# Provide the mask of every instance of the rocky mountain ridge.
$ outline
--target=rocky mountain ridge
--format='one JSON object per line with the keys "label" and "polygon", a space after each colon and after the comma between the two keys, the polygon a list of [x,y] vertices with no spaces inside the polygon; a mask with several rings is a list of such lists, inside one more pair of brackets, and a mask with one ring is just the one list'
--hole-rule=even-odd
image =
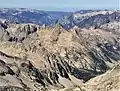
{"label": "rocky mountain ridge", "polygon": [[32,24],[13,24],[4,22],[0,22],[0,59],[0,81],[1,87],[0,89],[4,89],[7,91],[7,89],[13,91],[16,89],[19,91],[45,91],[55,89],[70,88],[68,87],[80,86],[87,82],[88,80],[101,74],[104,73],[111,68],[120,60],[120,39],[119,35],[103,30],[99,29],[92,29],[94,30],[86,29],[72,29],[68,31],[61,27],[62,26],[57,25],[53,27],[42,27],[38,25]]}
{"label": "rocky mountain ridge", "polygon": [[[115,90],[116,91],[120,89],[119,81],[120,75],[119,71],[120,49],[119,23],[120,17],[119,11],[98,11],[100,10],[94,11],[79,11],[74,13],[68,17],[62,18],[65,20],[55,20],[65,15],[62,13],[58,16],[59,13],[53,12],[54,13],[49,12],[49,14],[35,10],[25,9],[2,9],[0,14],[5,14],[5,16],[1,15],[0,24],[0,91],[111,91]],[[45,26],[44,23],[48,25],[53,23],[53,19],[53,18],[48,19],[50,13],[53,17],[54,15],[55,23],[53,26]],[[16,19],[23,19],[23,22],[12,22],[9,20],[5,20],[11,17],[13,21]],[[40,19],[33,21],[33,17],[31,17],[31,14],[38,17]],[[42,24],[37,24],[39,20]],[[31,20],[32,22],[28,21],[27,19]],[[18,17],[22,15],[22,18]],[[48,23],[48,20],[52,21]]]}
{"label": "rocky mountain ridge", "polygon": [[114,22],[116,21],[116,22],[120,21],[119,19],[120,15],[120,12],[118,11],[113,11],[107,10],[109,11],[98,11],[86,13],[84,15],[84,13],[82,14],[78,12],[79,13],[73,13],[71,16],[65,17],[62,19],[58,20],[58,24],[59,22],[64,28],[69,30],[70,29],[74,27],[75,26],[77,26],[81,28],[88,28],[92,27],[96,28],[100,28],[101,25]]}
{"label": "rocky mountain ridge", "polygon": [[59,12],[55,11],[57,12],[53,11],[44,11],[32,9],[20,8],[1,8],[0,11],[0,18],[8,20],[12,23],[32,23],[40,25],[46,24],[44,25],[51,25],[55,23],[57,19],[59,19],[72,13],[70,12]]}
{"label": "rocky mountain ridge", "polygon": [[[42,11],[33,9],[19,8],[1,8],[0,11],[0,18],[3,19],[9,20],[12,23],[33,23],[39,25],[43,25],[52,26],[56,24],[59,24],[64,28],[68,30],[74,27],[75,26],[77,26],[81,28],[86,28],[95,27],[99,28],[103,25],[108,23],[117,22],[119,21],[119,16],[120,14],[119,10],[82,10],[75,12],[64,12],[60,11],[62,12],[54,11]],[[118,19],[115,19],[116,16]]]}

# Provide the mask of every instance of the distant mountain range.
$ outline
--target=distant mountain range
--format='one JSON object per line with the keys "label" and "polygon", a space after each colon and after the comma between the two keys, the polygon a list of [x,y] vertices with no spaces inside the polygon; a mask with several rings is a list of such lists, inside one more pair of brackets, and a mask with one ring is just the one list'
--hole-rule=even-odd
{"label": "distant mountain range", "polygon": [[17,8],[1,8],[0,11],[0,18],[9,20],[10,22],[17,23],[32,23],[41,25],[42,24],[50,25],[54,23],[56,20],[61,18],[65,16],[67,16],[72,13],[68,12],[62,12],[48,11],[42,11],[31,9],[19,8],[15,9]]}
{"label": "distant mountain range", "polygon": [[21,8],[1,8],[0,11],[0,18],[3,19],[9,20],[10,22],[15,23],[32,23],[40,25],[46,24],[44,25],[51,25],[60,24],[63,28],[68,29],[70,29],[74,27],[75,26],[77,26],[83,28],[88,28],[92,27],[96,28],[96,27],[100,28],[100,26],[108,23],[114,22],[118,22],[120,19],[120,11],[108,10],[82,10],[74,12],[51,11],[43,11],[31,9]]}
{"label": "distant mountain range", "polygon": [[120,16],[120,11],[100,10],[82,10],[75,12],[66,12],[44,11],[34,10],[21,8],[19,9],[10,9],[0,9],[0,91],[119,91],[120,85],[120,80],[119,82],[120,74]]}
{"label": "distant mountain range", "polygon": [[59,20],[58,22],[66,29],[70,29],[74,27],[75,26],[77,26],[83,28],[95,27],[99,28],[101,25],[112,22],[116,21],[120,21],[120,12],[118,11],[103,10],[89,10],[87,11],[82,12],[84,11],[82,11],[76,12],[71,15],[72,16],[65,17]]}

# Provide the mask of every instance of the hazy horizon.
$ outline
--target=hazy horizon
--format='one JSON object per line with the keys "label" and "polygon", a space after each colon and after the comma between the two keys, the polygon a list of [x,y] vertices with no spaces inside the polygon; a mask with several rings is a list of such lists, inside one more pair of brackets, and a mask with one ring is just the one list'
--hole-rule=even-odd
{"label": "hazy horizon", "polygon": [[89,0],[91,1],[86,0],[82,1],[84,0],[70,0],[72,1],[66,0],[48,0],[50,1],[46,0],[42,1],[43,0],[29,0],[31,1],[27,0],[9,0],[11,1],[5,0],[0,0],[0,8],[27,8],[40,10],[49,11],[73,11],[84,10],[88,10],[86,9],[90,10],[94,9],[95,11],[95,9],[99,10],[100,9],[104,9],[119,10],[119,4],[120,4],[119,0],[98,0],[100,1],[94,0]]}

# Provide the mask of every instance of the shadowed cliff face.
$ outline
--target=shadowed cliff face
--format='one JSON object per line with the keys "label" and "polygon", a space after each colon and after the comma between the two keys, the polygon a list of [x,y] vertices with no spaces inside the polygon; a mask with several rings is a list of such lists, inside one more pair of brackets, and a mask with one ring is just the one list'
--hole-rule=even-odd
{"label": "shadowed cliff face", "polygon": [[17,89],[22,89],[19,91],[27,90],[27,91],[31,90],[31,91],[35,90],[37,91],[41,90],[43,91],[48,89],[52,89],[68,87],[76,85],[83,85],[83,82],[85,82],[94,77],[109,70],[116,63],[120,60],[120,39],[119,35],[102,30],[98,29],[88,30],[90,29],[84,30],[86,29],[73,29],[70,31],[64,30],[66,29],[61,28],[61,26],[57,25],[55,27],[49,28],[48,27],[44,28],[37,25],[29,24],[14,24],[0,23],[0,58],[0,78],[1,82],[0,82],[3,89],[8,89],[12,88]]}

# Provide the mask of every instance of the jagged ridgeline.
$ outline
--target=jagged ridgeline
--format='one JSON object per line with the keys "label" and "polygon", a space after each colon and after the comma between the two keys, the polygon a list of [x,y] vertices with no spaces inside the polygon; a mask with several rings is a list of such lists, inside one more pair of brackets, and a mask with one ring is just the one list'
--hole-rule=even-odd
{"label": "jagged ridgeline", "polygon": [[[38,24],[24,23],[12,23],[7,21],[3,19],[0,20],[0,90],[3,91],[61,91],[89,91],[117,91],[119,88],[119,81],[120,73],[119,75],[120,68],[119,70],[120,50],[120,45],[119,26],[118,22],[119,16],[115,14],[120,11],[113,12],[109,11],[105,17],[109,18],[108,16],[113,14],[116,17],[114,21],[111,21],[106,23],[102,23],[100,27],[94,27],[92,26],[88,28],[88,26],[84,28],[75,25],[73,28],[66,30],[63,25],[58,23],[53,26],[42,26]],[[90,11],[82,14],[97,12],[98,14],[103,11]],[[111,28],[107,28],[112,24],[115,24],[115,26]],[[101,15],[95,16],[100,18],[101,22]],[[108,12],[107,10],[103,12]],[[78,14],[79,12],[75,12]]]}

